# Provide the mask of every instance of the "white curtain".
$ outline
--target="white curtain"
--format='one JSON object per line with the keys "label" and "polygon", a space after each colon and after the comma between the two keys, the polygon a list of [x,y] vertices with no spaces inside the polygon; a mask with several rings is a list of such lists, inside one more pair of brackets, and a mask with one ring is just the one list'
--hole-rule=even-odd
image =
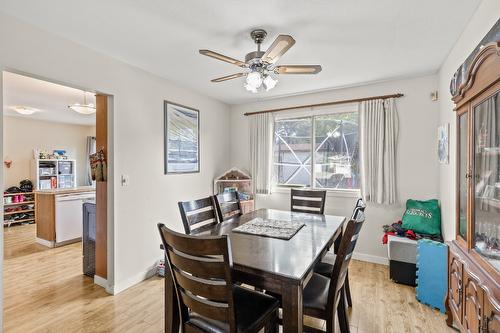
{"label": "white curtain", "polygon": [[360,106],[361,156],[361,171],[362,177],[361,186],[362,194],[365,200],[381,204],[394,204],[396,201],[396,175],[395,164],[396,146],[398,134],[398,117],[394,98],[385,100],[377,99],[362,102]]}
{"label": "white curtain", "polygon": [[271,188],[272,152],[273,130],[273,116],[269,113],[264,113],[262,114],[252,115],[250,118],[250,144],[251,166],[251,172],[253,179],[254,192],[258,194],[271,194]]}
{"label": "white curtain", "polygon": [[92,154],[96,153],[96,138],[92,136],[87,136],[86,145],[86,164],[85,185],[91,186],[93,183],[91,175],[91,169],[89,156]]}

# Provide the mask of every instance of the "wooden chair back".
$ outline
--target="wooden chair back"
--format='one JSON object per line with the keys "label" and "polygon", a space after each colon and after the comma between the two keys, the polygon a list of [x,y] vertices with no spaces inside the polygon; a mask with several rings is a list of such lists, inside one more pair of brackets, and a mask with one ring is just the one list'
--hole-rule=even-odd
{"label": "wooden chair back", "polygon": [[323,215],[325,206],[326,196],[326,190],[307,190],[291,189],[291,211],[296,212],[303,212],[308,213],[319,214]]}
{"label": "wooden chair back", "polygon": [[165,250],[168,268],[173,280],[175,289],[179,303],[179,308],[183,327],[182,331],[188,331],[184,325],[189,321],[190,311],[203,317],[220,321],[229,324],[230,332],[236,332],[232,277],[232,259],[228,235],[206,237],[185,235],[172,231],[162,224],[157,224]]}
{"label": "wooden chair back", "polygon": [[224,192],[214,196],[214,199],[218,217],[221,222],[225,221],[233,217],[242,215],[242,210],[238,192]]}
{"label": "wooden chair back", "polygon": [[180,212],[184,228],[186,234],[190,234],[194,231],[201,231],[204,229],[208,229],[212,227],[218,223],[214,203],[212,197],[208,197],[200,199],[191,201],[183,202],[178,202]]}
{"label": "wooden chair back", "polygon": [[329,290],[327,312],[334,316],[341,296],[342,298],[343,296],[342,292],[346,278],[350,261],[357,242],[360,230],[365,220],[364,211],[358,209],[356,213],[356,219],[352,219],[348,222],[345,230],[337,253],[332,275]]}

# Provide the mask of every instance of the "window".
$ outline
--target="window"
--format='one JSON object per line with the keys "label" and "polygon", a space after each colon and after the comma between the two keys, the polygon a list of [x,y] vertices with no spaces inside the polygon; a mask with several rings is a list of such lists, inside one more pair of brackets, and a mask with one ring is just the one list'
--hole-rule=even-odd
{"label": "window", "polygon": [[357,110],[349,112],[337,112],[304,117],[281,119],[275,121],[273,161],[274,165],[273,172],[274,183],[278,186],[295,186],[322,189],[359,189],[359,165],[358,161],[359,151],[359,119]]}

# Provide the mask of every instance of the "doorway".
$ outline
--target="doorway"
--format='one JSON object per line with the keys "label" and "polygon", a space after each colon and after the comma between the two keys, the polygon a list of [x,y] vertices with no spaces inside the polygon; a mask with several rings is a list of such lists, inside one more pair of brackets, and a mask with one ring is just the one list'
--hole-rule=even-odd
{"label": "doorway", "polygon": [[[50,298],[50,305],[62,307],[73,298],[85,295],[101,296],[111,289],[108,274],[108,191],[108,119],[111,97],[91,89],[76,88],[12,71],[4,71],[2,76],[3,84],[3,199],[2,209],[4,248],[3,274],[4,288],[4,326],[20,328],[24,323],[24,316],[35,311],[39,314],[44,311],[43,307]],[[47,307],[46,319],[53,316]]]}

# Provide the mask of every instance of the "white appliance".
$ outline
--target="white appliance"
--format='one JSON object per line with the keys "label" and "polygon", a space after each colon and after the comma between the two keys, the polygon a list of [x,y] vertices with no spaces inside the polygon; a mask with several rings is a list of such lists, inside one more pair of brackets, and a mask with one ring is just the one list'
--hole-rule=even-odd
{"label": "white appliance", "polygon": [[55,196],[55,201],[56,212],[55,217],[56,243],[60,243],[75,240],[81,239],[83,227],[83,203],[88,202],[95,202],[95,192],[85,192],[83,193],[61,194]]}

